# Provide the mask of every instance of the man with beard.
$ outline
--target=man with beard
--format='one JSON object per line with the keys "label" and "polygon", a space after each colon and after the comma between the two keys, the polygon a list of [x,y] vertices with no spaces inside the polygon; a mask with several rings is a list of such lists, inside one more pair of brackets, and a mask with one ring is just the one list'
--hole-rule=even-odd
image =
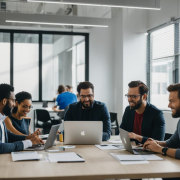
{"label": "man with beard", "polygon": [[129,132],[129,138],[135,140],[137,144],[138,143],[142,143],[142,144],[150,137],[156,140],[164,140],[165,130],[165,122],[162,111],[161,111],[151,104],[147,102],[147,96],[149,88],[142,82],[140,81],[131,81],[128,85],[129,87],[128,94],[124,95],[127,97],[129,104],[126,108],[124,113],[120,127],[121,128]]}
{"label": "man with beard", "polygon": [[103,141],[107,141],[110,138],[111,132],[110,116],[106,106],[104,103],[97,101],[94,100],[94,87],[92,83],[88,82],[82,82],[77,86],[77,90],[80,97],[80,101],[69,105],[69,107],[67,111],[66,112],[64,120],[67,121],[102,121],[103,123],[103,135],[102,139]]}
{"label": "man with beard", "polygon": [[[175,132],[171,137],[171,138],[165,141],[160,141],[154,140],[150,138],[145,142],[143,148],[146,149],[150,150],[154,152],[160,153],[177,159],[180,159],[180,119],[177,124],[177,127]],[[171,108],[172,114],[171,114],[173,118],[179,118],[180,116],[180,84],[171,84],[167,89],[169,93],[170,91],[169,98],[169,103],[168,107]],[[167,180],[176,179],[180,179],[180,178],[163,178]]]}
{"label": "man with beard", "polygon": [[41,139],[36,136],[28,135],[30,136],[21,136],[12,134],[11,132],[7,130],[5,124],[4,125],[4,120],[6,117],[6,116],[10,115],[15,103],[15,100],[14,89],[11,85],[5,84],[0,84],[0,154],[5,153],[9,153],[15,151],[21,151],[36,144],[44,144],[44,143]]}

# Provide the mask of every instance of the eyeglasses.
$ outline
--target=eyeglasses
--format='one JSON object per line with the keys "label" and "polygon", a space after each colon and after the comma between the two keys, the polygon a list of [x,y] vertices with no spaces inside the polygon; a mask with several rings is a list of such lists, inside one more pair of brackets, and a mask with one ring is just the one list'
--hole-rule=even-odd
{"label": "eyeglasses", "polygon": [[7,98],[5,99],[9,99],[14,103],[15,103],[15,99],[11,98]]}
{"label": "eyeglasses", "polygon": [[142,95],[138,94],[140,95],[130,95],[126,94],[125,96],[127,99],[132,98],[130,99],[135,99],[140,96]]}
{"label": "eyeglasses", "polygon": [[33,106],[29,106],[29,107],[26,105],[21,105],[24,109],[28,110],[29,108],[30,110],[34,107]]}
{"label": "eyeglasses", "polygon": [[90,95],[80,95],[80,98],[85,99],[87,97],[89,99],[91,99],[93,96],[93,94],[88,94]]}

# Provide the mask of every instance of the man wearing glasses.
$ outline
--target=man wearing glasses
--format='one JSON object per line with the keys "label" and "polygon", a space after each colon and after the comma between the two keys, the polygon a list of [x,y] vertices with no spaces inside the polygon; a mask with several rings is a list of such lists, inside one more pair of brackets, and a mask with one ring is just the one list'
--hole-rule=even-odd
{"label": "man wearing glasses", "polygon": [[33,145],[40,144],[44,144],[44,143],[41,139],[36,136],[29,135],[27,136],[22,136],[16,135],[7,130],[5,125],[4,120],[6,117],[6,116],[10,115],[15,104],[15,100],[14,89],[15,88],[10,85],[6,84],[0,84],[0,154],[4,153],[8,153],[16,151],[21,151]]}
{"label": "man wearing glasses", "polygon": [[82,82],[77,86],[77,90],[80,97],[80,101],[69,105],[69,107],[65,115],[64,121],[102,121],[103,123],[103,135],[102,139],[103,141],[107,141],[110,137],[111,133],[110,116],[106,106],[104,103],[97,101],[94,100],[94,87],[92,83],[88,82]]}
{"label": "man wearing glasses", "polygon": [[151,104],[147,102],[147,96],[149,88],[142,82],[140,81],[131,81],[128,85],[129,87],[128,94],[125,95],[128,100],[129,104],[126,108],[124,113],[120,127],[121,128],[129,132],[129,135],[130,139],[134,139],[137,143],[141,143],[143,144],[148,138],[152,138],[156,140],[164,140],[165,130],[165,122],[163,114],[163,112]]}

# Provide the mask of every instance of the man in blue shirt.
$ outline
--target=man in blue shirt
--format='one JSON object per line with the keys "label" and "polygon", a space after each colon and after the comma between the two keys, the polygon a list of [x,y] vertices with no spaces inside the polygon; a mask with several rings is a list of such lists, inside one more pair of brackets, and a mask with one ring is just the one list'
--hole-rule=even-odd
{"label": "man in blue shirt", "polygon": [[[61,84],[58,88],[58,92],[59,94],[57,98],[56,97],[55,106],[54,105],[53,110],[58,112],[64,109],[70,104],[75,103],[73,102],[77,102],[77,98],[76,95],[70,92],[66,92],[65,89],[66,88],[62,85]],[[56,106],[59,106],[59,110],[55,109],[58,107]]]}
{"label": "man in blue shirt", "polygon": [[111,132],[110,116],[106,106],[104,103],[97,101],[94,100],[94,87],[92,83],[88,82],[82,82],[78,85],[77,90],[80,97],[80,101],[69,105],[69,107],[67,111],[66,112],[64,120],[67,121],[102,121],[103,123],[103,135],[102,139],[103,141],[107,141],[110,138]]}

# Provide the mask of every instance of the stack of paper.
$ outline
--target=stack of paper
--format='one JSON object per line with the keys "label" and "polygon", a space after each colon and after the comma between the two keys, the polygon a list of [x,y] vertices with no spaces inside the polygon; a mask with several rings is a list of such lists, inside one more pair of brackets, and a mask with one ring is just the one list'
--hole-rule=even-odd
{"label": "stack of paper", "polygon": [[79,155],[74,152],[68,152],[66,153],[48,153],[49,158],[48,156],[48,158],[50,162],[60,162],[58,163],[63,162],[84,162],[85,160]]}
{"label": "stack of paper", "polygon": [[118,155],[113,153],[109,153],[122,164],[145,164],[150,163],[147,161],[156,160],[164,160],[158,156],[154,155],[155,154],[145,155]]}
{"label": "stack of paper", "polygon": [[113,150],[117,149],[115,150],[120,149],[124,149],[124,146],[123,145],[119,145],[115,144],[116,145],[110,144],[103,144],[101,145],[95,145],[96,147],[102,150]]}
{"label": "stack of paper", "polygon": [[39,160],[40,158],[37,152],[35,151],[31,152],[33,151],[29,152],[13,152],[11,153],[12,157],[12,160],[15,161],[19,161],[34,160]]}

